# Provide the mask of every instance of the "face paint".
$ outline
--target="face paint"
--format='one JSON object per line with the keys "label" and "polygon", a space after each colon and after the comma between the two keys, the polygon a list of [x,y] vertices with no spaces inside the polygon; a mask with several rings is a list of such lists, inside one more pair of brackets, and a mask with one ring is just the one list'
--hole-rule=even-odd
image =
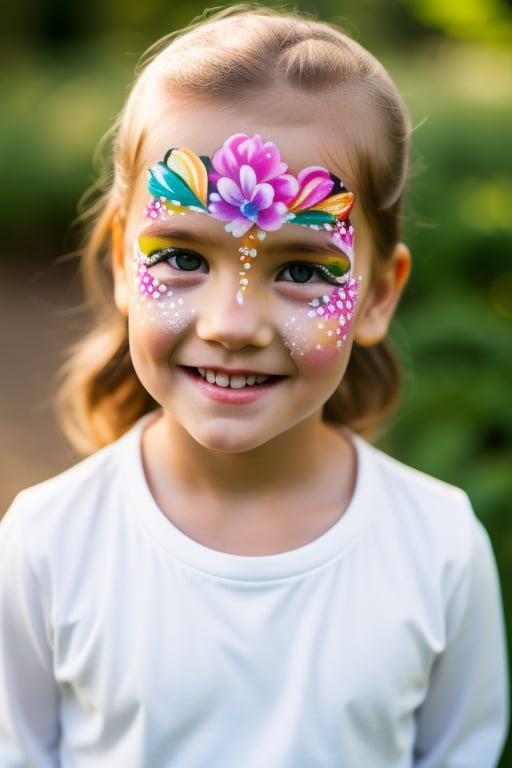
{"label": "face paint", "polygon": [[[239,250],[239,287],[236,298],[241,305],[249,283],[249,273],[258,251],[258,245],[268,234],[288,223],[330,232],[332,242],[340,252],[340,257],[333,256],[312,265],[317,276],[336,287],[307,303],[281,323],[284,332],[284,342],[292,355],[303,355],[313,350],[340,350],[347,338],[359,293],[360,279],[351,277],[354,231],[349,219],[354,199],[336,176],[319,166],[305,168],[294,177],[282,161],[277,147],[271,142],[263,143],[259,135],[235,134],[211,157],[200,157],[187,148],[171,149],[162,161],[149,170],[149,189],[151,196],[145,210],[145,219],[157,222],[177,214],[202,213],[225,223],[226,231],[243,240]],[[193,318],[195,311],[186,312],[183,308],[186,297],[173,295],[177,288],[153,277],[151,267],[176,252],[187,253],[181,249],[174,249],[166,238],[140,236],[136,262],[137,283],[141,302],[169,319],[170,324],[178,330]]]}
{"label": "face paint", "polygon": [[332,349],[341,350],[348,336],[359,294],[360,279],[351,279],[342,286],[335,288],[330,294],[326,294],[309,302],[307,311],[297,313],[285,324],[286,334],[285,342],[292,356],[302,356],[313,350],[319,351]]}
{"label": "face paint", "polygon": [[[335,286],[333,290],[309,301],[288,320],[282,319],[280,324],[284,329],[283,340],[292,355],[304,355],[312,350],[341,349],[349,331],[359,293],[360,279],[345,279],[351,267],[349,258],[341,254],[339,257],[329,257],[325,262],[312,264],[298,261],[293,268],[306,271],[306,276],[313,268],[319,277]],[[154,276],[151,268],[169,258],[186,257],[189,253],[189,265],[194,270],[198,263],[199,256],[182,248],[173,247],[172,240],[164,237],[141,235],[138,239],[133,262],[133,269],[140,299],[140,304],[149,309],[153,320],[167,320],[170,331],[178,333],[196,316],[196,311],[188,309],[187,302],[179,290],[180,285],[171,284]],[[179,273],[186,276],[186,269]]]}
{"label": "face paint", "polygon": [[189,308],[186,301],[182,296],[176,295],[175,291],[163,281],[159,280],[152,275],[150,269],[151,265],[156,263],[156,256],[161,260],[162,254],[169,250],[169,242],[164,238],[142,236],[138,240],[132,266],[140,299],[139,308],[143,305],[149,312],[150,319],[166,323],[170,332],[179,333],[190,323],[196,313],[195,309]]}
{"label": "face paint", "polygon": [[[224,228],[236,238],[244,237],[240,252],[239,286],[236,298],[241,305],[249,282],[249,271],[256,256],[258,240],[264,239],[267,232],[277,231],[284,224],[288,223],[331,232],[333,243],[352,261],[354,232],[349,219],[354,200],[353,194],[346,189],[340,179],[322,167],[314,166],[303,169],[296,176],[290,173],[274,143],[263,142],[258,133],[251,137],[244,134],[234,134],[210,157],[200,157],[187,148],[171,149],[165,158],[150,169],[148,187],[151,197],[145,211],[145,218],[154,221],[177,214],[202,213],[226,223]],[[351,279],[349,270],[337,276],[339,282],[343,283]]]}

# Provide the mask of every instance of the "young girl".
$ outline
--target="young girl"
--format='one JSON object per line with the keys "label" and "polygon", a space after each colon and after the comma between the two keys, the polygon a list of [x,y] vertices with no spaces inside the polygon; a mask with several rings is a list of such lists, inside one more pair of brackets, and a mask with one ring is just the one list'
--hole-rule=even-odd
{"label": "young girl", "polygon": [[101,450],[66,473],[20,494],[1,525],[0,598],[0,766],[197,768],[485,768],[497,765],[506,727],[506,673],[498,584],[489,542],[462,492],[396,463],[371,447],[362,437],[386,415],[396,397],[397,369],[384,337],[409,269],[409,254],[398,238],[407,163],[409,124],[399,94],[381,65],[364,49],[328,25],[245,5],[221,12],[176,37],[164,39],[137,80],[117,125],[113,177],[96,214],[85,256],[86,279],[98,308],[98,325],[76,350],[68,369],[62,403],[68,427],[78,447]]}

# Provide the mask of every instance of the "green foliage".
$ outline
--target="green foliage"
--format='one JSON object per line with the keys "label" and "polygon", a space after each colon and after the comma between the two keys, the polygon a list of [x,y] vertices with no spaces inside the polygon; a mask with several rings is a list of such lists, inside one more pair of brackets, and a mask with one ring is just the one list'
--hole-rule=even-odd
{"label": "green foliage", "polygon": [[[512,54],[503,50],[431,42],[412,62],[392,60],[392,69],[415,119],[413,167],[405,238],[413,254],[413,271],[391,333],[402,355],[406,369],[402,407],[379,442],[385,449],[407,463],[467,490],[476,512],[491,535],[500,571],[507,624],[512,632],[512,524],[509,511],[512,494],[512,410],[510,403],[512,379],[512,156],[510,141],[512,121]],[[512,748],[510,744],[500,764],[504,768],[512,767]]]}
{"label": "green foliage", "polygon": [[[431,47],[427,59],[418,59],[414,73],[409,68],[402,84],[407,96],[410,82],[416,82],[415,96],[409,98],[413,115],[420,109],[428,117],[414,133],[415,155],[423,157],[428,169],[411,180],[411,203],[405,237],[413,253],[413,272],[396,320],[394,333],[398,346],[403,348],[407,371],[404,406],[408,418],[398,418],[385,441],[405,459],[433,474],[465,486],[484,520],[501,518],[504,530],[511,527],[506,517],[507,503],[512,487],[511,457],[512,435],[512,411],[508,405],[512,370],[511,342],[512,298],[507,289],[511,285],[512,219],[509,212],[512,187],[512,154],[508,150],[512,109],[512,86],[505,73],[512,70],[512,56],[508,56],[507,68],[497,67],[493,53],[461,48],[457,58],[453,48],[445,52],[444,46],[437,46],[434,57]],[[486,67],[495,76],[489,92],[472,89],[460,90],[461,71],[469,78]],[[440,93],[435,90],[443,74],[443,88]]]}
{"label": "green foliage", "polygon": [[481,40],[490,43],[509,46],[512,42],[512,20],[510,16],[510,9],[505,0],[452,0],[448,2],[444,0],[407,0],[409,4],[419,19],[426,24],[439,28],[449,35],[457,38]]}

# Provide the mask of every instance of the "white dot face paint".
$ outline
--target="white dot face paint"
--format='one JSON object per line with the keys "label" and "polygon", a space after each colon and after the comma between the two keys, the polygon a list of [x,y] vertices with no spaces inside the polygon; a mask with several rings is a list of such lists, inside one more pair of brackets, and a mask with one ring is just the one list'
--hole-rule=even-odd
{"label": "white dot face paint", "polygon": [[307,303],[307,309],[297,312],[284,324],[285,332],[285,343],[292,356],[303,356],[314,350],[319,352],[336,350],[341,351],[349,334],[359,295],[360,278],[348,280],[345,284]]}
{"label": "white dot face paint", "polygon": [[149,259],[149,255],[141,250],[141,242],[157,240],[157,238],[140,238],[135,249],[132,266],[138,297],[136,308],[139,318],[139,322],[144,323],[146,319],[160,325],[164,324],[169,332],[175,334],[181,333],[192,321],[196,314],[195,308],[191,307],[189,301],[181,293],[172,288],[167,282],[160,280],[152,274],[151,268],[145,264]]}

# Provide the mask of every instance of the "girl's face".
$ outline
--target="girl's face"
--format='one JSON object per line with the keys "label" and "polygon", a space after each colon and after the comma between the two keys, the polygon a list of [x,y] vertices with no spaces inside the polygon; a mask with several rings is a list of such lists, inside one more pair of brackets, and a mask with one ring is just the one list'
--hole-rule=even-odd
{"label": "girl's face", "polygon": [[[188,210],[185,214],[150,218],[146,210],[150,199],[146,170],[139,179],[122,234],[115,243],[117,305],[129,316],[130,349],[135,369],[146,391],[200,444],[210,449],[228,452],[246,452],[288,432],[293,438],[296,426],[320,425],[323,406],[337,388],[345,372],[355,332],[373,303],[370,281],[371,239],[356,203],[352,216],[355,228],[355,255],[350,278],[342,283],[336,277],[347,272],[347,256],[334,244],[331,232],[286,223],[253,242],[258,255],[252,260],[240,300],[242,240],[227,232],[223,223],[210,216]],[[247,113],[241,117],[227,109],[174,108],[157,119],[146,147],[146,169],[154,166],[173,147],[187,147],[197,154],[211,156],[233,133],[260,134],[265,141],[273,141],[292,175],[309,166],[322,166],[344,179],[343,168],[328,167],[332,153],[324,133],[312,117],[289,124],[259,120]]]}

